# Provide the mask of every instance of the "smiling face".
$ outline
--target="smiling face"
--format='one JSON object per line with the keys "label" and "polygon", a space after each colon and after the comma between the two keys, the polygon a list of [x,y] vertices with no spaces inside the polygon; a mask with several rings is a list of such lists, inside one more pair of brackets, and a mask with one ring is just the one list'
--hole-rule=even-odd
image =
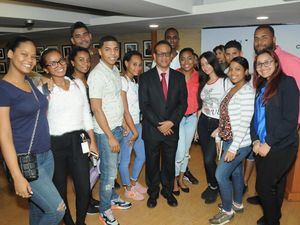
{"label": "smiling face", "polygon": [[48,72],[51,76],[56,77],[64,77],[66,73],[67,65],[65,60],[62,56],[60,52],[56,51],[50,51],[45,57],[45,65],[46,65],[44,69],[47,74]]}
{"label": "smiling face", "polygon": [[193,53],[189,51],[187,51],[183,52],[180,56],[179,61],[180,59],[180,65],[181,69],[185,72],[189,72],[193,70],[194,66],[194,57]]}
{"label": "smiling face", "polygon": [[170,62],[171,64],[172,56],[170,46],[166,44],[159,44],[158,46],[157,44],[155,51],[153,55],[156,62],[157,66],[164,70],[169,68]]}
{"label": "smiling face", "polygon": [[125,64],[127,68],[126,73],[127,74],[133,77],[133,76],[137,76],[141,74],[143,65],[142,66],[142,61],[141,57],[137,55],[133,55],[130,59],[129,61],[125,61]]}
{"label": "smiling face", "polygon": [[23,74],[27,74],[31,72],[33,68],[36,64],[36,50],[35,46],[32,42],[28,41],[19,44],[14,51],[10,50],[8,52],[8,57],[10,60],[10,65],[15,69],[21,73]]}
{"label": "smiling face", "polygon": [[277,64],[276,64],[274,59],[268,53],[264,53],[257,56],[256,66],[256,70],[259,75],[264,78],[268,80],[274,73],[276,69]]}
{"label": "smiling face", "polygon": [[210,65],[205,57],[202,57],[200,60],[200,65],[202,70],[205,74],[210,75],[214,73],[214,69],[212,65]]}
{"label": "smiling face", "polygon": [[78,28],[76,29],[75,29],[72,36],[71,41],[73,45],[78,46],[85,48],[90,48],[91,44],[92,36],[90,32],[84,28]]}
{"label": "smiling face", "polygon": [[234,61],[232,61],[229,66],[228,76],[233,84],[237,85],[237,84],[241,83],[245,83],[246,80],[245,80],[247,73],[248,75],[248,70],[244,70],[246,69],[240,64]]}
{"label": "smiling face", "polygon": [[119,46],[118,42],[112,41],[107,41],[103,43],[103,46],[99,49],[99,53],[101,57],[101,61],[102,59],[104,63],[112,69],[113,67],[116,63],[119,57]]}
{"label": "smiling face", "polygon": [[74,61],[71,61],[72,64],[74,68],[75,72],[77,72],[85,74],[89,71],[91,65],[90,58],[90,54],[84,51],[79,51],[74,58]]}

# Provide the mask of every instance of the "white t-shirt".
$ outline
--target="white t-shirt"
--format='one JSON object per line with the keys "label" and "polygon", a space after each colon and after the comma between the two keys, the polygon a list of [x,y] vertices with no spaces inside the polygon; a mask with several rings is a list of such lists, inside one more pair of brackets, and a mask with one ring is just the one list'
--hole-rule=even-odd
{"label": "white t-shirt", "polygon": [[124,76],[121,77],[122,85],[122,91],[126,92],[128,105],[130,114],[133,120],[134,124],[139,124],[140,122],[140,110],[139,106],[138,89],[138,85],[135,81],[131,81],[128,77]]}
{"label": "white t-shirt", "polygon": [[207,116],[212,118],[219,119],[219,108],[223,97],[227,90],[233,86],[231,82],[228,78],[224,79],[223,78],[219,78],[218,80],[211,84],[205,84],[205,85],[202,90],[200,95],[202,102],[202,107],[201,112],[205,114]]}
{"label": "white t-shirt", "polygon": [[[104,113],[111,131],[118,126],[122,126],[124,110],[123,103],[121,97],[121,79],[120,74],[117,67],[115,66],[111,70],[101,59],[96,67],[91,71],[88,78],[89,92],[89,98],[102,99],[102,109]],[[94,125],[94,131],[97,133],[102,134],[104,133],[97,122],[94,115],[93,119]]]}

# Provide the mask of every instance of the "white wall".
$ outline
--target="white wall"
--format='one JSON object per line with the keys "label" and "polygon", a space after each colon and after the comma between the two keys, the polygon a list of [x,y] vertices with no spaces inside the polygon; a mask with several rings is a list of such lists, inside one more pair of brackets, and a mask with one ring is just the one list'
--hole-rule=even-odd
{"label": "white wall", "polygon": [[[251,71],[252,71],[253,57],[254,59],[253,41],[254,33],[256,26],[251,27],[246,27],[226,28],[206,29],[202,29],[201,36],[201,52],[210,51],[216,46],[221,44],[225,45],[227,41],[233,40],[237,40],[242,44],[242,48],[244,55],[244,57],[248,59]],[[277,40],[277,44],[281,46],[284,50],[300,57],[300,25],[274,25],[275,35]]]}

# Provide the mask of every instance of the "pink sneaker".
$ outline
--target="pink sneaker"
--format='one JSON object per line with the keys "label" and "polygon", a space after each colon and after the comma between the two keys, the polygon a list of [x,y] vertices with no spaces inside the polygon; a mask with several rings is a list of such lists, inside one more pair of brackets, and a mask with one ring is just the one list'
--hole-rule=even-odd
{"label": "pink sneaker", "polygon": [[129,192],[126,188],[125,191],[125,196],[126,198],[130,198],[134,200],[140,201],[144,199],[144,196],[140,193],[137,191],[132,187],[130,191]]}
{"label": "pink sneaker", "polygon": [[135,186],[132,186],[132,190],[133,189],[142,194],[148,193],[147,192],[147,188],[146,188],[139,183],[137,181]]}

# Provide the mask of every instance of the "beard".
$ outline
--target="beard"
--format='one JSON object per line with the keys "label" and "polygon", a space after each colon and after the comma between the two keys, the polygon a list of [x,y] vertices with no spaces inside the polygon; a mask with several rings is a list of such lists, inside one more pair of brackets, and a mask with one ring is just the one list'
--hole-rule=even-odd
{"label": "beard", "polygon": [[258,50],[254,47],[254,50],[256,55],[260,52],[264,50],[268,50],[272,51],[275,50],[276,45],[274,44],[276,43],[273,43],[269,45],[262,49]]}

